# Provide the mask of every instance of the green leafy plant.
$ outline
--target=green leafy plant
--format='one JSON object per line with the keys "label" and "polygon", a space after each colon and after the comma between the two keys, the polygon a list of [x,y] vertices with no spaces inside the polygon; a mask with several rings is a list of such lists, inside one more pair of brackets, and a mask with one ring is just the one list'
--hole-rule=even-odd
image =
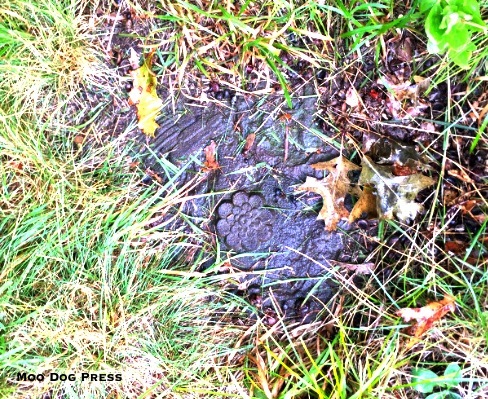
{"label": "green leafy plant", "polygon": [[[412,378],[413,388],[419,392],[424,393],[432,393],[425,398],[426,399],[441,399],[445,398],[454,399],[460,399],[461,396],[451,391],[451,389],[456,387],[460,382],[462,378],[462,370],[457,363],[450,363],[446,368],[443,376],[439,376],[431,370],[423,368],[415,368],[412,372]],[[433,393],[434,388],[446,388],[441,391]]]}
{"label": "green leafy plant", "polygon": [[428,50],[432,53],[443,53],[447,51],[450,57],[455,64],[463,68],[468,68],[470,59],[473,52],[477,48],[472,39],[472,32],[486,32],[487,26],[481,18],[480,10],[480,6],[477,0],[420,0],[420,12],[428,14],[425,21],[425,28],[428,39]]}

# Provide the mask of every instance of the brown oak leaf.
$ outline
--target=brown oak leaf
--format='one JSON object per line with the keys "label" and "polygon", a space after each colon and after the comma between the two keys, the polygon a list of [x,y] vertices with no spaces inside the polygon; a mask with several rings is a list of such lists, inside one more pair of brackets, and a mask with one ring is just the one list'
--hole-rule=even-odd
{"label": "brown oak leaf", "polygon": [[297,189],[300,191],[310,191],[319,194],[323,200],[323,206],[317,218],[319,220],[324,220],[326,231],[335,231],[338,223],[343,218],[347,219],[349,215],[349,211],[344,206],[344,199],[346,195],[352,191],[351,184],[348,174],[350,171],[362,169],[344,157],[340,156],[329,161],[316,163],[311,166],[315,169],[329,171],[327,176],[323,179],[319,180],[313,177],[307,177],[306,181]]}

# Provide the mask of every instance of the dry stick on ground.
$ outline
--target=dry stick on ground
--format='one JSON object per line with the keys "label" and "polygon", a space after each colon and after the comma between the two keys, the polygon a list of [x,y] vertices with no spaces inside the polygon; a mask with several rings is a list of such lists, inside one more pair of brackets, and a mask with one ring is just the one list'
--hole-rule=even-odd
{"label": "dry stick on ground", "polygon": [[289,142],[288,138],[289,134],[289,125],[292,119],[291,115],[287,113],[285,113],[279,117],[279,120],[283,123],[284,129],[284,157],[283,162],[287,162],[286,161],[288,157],[289,149]]}

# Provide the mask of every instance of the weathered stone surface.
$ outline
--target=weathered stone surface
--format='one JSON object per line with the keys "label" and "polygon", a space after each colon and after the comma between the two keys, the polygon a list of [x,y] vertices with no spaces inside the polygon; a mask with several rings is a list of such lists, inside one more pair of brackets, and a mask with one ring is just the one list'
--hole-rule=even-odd
{"label": "weathered stone surface", "polygon": [[[237,266],[249,272],[246,292],[241,293],[249,297],[258,295],[263,298],[262,308],[278,310],[291,320],[311,321],[336,291],[328,275],[328,259],[337,259],[347,239],[342,233],[325,234],[322,222],[316,220],[319,198],[294,193],[294,187],[304,181],[306,176],[322,177],[322,173],[310,167],[312,163],[333,158],[338,152],[310,131],[315,126],[316,98],[310,94],[313,90],[304,88],[303,97],[294,100],[294,108],[279,110],[283,100],[279,97],[252,100],[238,96],[233,105],[229,102],[226,107],[211,105],[204,107],[178,103],[175,116],[168,112],[163,117],[155,139],[148,144],[157,156],[164,156],[177,165],[184,165],[192,159],[204,161],[203,150],[213,139],[217,145],[217,159],[221,169],[208,173],[208,178],[198,189],[199,193],[233,192],[195,201],[186,209],[191,215],[207,218],[209,209],[216,209],[212,218],[215,231],[223,249],[240,255],[235,260]],[[256,133],[255,143],[247,153],[242,151],[247,135]],[[284,137],[288,137],[288,158],[284,162]],[[201,169],[201,165],[194,161],[193,166],[195,173]],[[195,174],[188,170],[183,179],[190,178]],[[285,113],[291,116],[290,120],[279,119]],[[147,163],[157,165],[154,158],[149,157]]]}

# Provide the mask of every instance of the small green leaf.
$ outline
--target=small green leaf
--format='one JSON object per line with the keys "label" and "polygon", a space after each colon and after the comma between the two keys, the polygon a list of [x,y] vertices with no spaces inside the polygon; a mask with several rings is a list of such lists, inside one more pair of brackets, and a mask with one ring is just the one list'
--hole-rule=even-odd
{"label": "small green leaf", "polygon": [[472,52],[468,50],[456,51],[454,50],[449,52],[449,55],[453,62],[460,67],[464,69],[468,69],[469,67],[469,61],[471,57],[472,53]]}
{"label": "small green leaf", "polygon": [[[465,20],[470,21],[483,27],[487,26],[481,18],[479,1],[475,0],[449,0],[448,3],[455,6],[457,10],[460,14]],[[481,31],[482,29],[471,26],[470,25],[470,29],[474,31]]]}
{"label": "small green leaf", "polygon": [[459,6],[460,10],[472,16],[472,21],[480,25],[486,26],[486,24],[482,21],[480,11],[480,6],[478,1],[476,0],[459,0],[461,4]]}
{"label": "small green leaf", "polygon": [[431,9],[438,1],[439,0],[420,0],[420,12],[424,13]]}
{"label": "small green leaf", "polygon": [[412,380],[413,388],[419,392],[424,393],[431,393],[436,386],[439,386],[437,381],[432,382],[431,380],[435,380],[439,377],[435,373],[430,370],[423,368],[416,368],[412,370]]}
{"label": "small green leaf", "polygon": [[431,9],[426,19],[425,27],[427,36],[429,40],[429,52],[433,52],[440,53],[444,52],[447,48],[447,44],[444,36],[445,30],[440,29],[439,27],[441,24],[443,18],[441,13],[442,9],[440,4],[436,3]]}
{"label": "small green leaf", "polygon": [[462,375],[463,373],[461,367],[456,363],[450,363],[446,368],[444,372],[444,379],[443,384],[448,388],[452,388],[458,386],[462,379]]}
{"label": "small green leaf", "polygon": [[446,368],[444,374],[444,376],[446,376],[456,373],[456,374],[462,371],[461,367],[456,363],[450,363]]}
{"label": "small green leaf", "polygon": [[448,10],[447,6],[443,11],[444,16],[440,25],[439,28],[448,32],[460,22],[460,18],[458,13],[452,10]]}
{"label": "small green leaf", "polygon": [[461,24],[457,24],[445,33],[445,39],[448,44],[450,49],[457,51],[465,50],[470,43],[470,34],[468,31],[466,26]]}

